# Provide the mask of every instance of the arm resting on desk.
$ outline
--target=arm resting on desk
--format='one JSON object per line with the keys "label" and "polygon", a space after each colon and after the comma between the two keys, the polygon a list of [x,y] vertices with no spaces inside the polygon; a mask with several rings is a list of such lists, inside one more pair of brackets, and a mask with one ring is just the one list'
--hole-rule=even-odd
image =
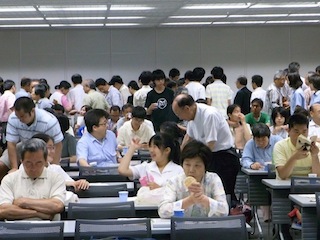
{"label": "arm resting on desk", "polygon": [[24,198],[21,198],[14,200],[13,204],[19,207],[20,208],[34,210],[38,212],[39,212],[52,215],[52,214],[56,214],[62,212],[64,208],[64,203],[60,201],[61,200],[55,198],[47,199],[36,199]]}
{"label": "arm resting on desk", "polygon": [[0,207],[0,219],[17,220],[21,219],[34,218],[40,218],[44,220],[48,220],[52,219],[52,216],[49,214],[45,214],[32,209],[27,209],[21,208],[18,206],[10,204],[2,204]]}

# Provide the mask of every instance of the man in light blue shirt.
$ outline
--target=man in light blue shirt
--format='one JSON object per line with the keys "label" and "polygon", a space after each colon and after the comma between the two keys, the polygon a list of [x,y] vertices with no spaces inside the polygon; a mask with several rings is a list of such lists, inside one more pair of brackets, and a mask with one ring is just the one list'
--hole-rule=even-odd
{"label": "man in light blue shirt", "polygon": [[83,166],[92,166],[103,167],[117,163],[117,143],[115,134],[111,131],[107,130],[108,126],[107,119],[108,121],[108,114],[105,110],[99,109],[92,109],[85,114],[84,119],[86,127],[88,132],[84,134],[78,142],[76,150],[77,155],[77,159],[78,165]]}
{"label": "man in light blue shirt", "polygon": [[19,91],[15,93],[16,99],[17,99],[21,97],[31,97],[30,92],[31,94],[31,79],[29,78],[22,78],[21,81],[21,86]]}
{"label": "man in light blue shirt", "polygon": [[263,123],[258,123],[252,126],[252,131],[253,139],[249,140],[246,144],[243,151],[241,163],[244,168],[247,168],[257,170],[264,168],[266,162],[272,162],[272,154],[275,143],[283,139],[277,135],[270,135],[270,130],[268,126]]}

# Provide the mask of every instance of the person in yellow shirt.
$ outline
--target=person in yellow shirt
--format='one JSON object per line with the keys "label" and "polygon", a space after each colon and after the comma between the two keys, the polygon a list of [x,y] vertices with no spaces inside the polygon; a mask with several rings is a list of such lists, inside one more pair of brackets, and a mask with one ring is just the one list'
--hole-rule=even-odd
{"label": "person in yellow shirt", "polygon": [[303,115],[299,114],[293,114],[289,119],[289,137],[278,142],[276,144],[273,151],[273,163],[275,164],[276,170],[277,179],[282,179],[282,180],[290,178],[292,176],[305,176],[311,173],[315,173],[320,176],[319,149],[320,145],[316,142],[312,142],[309,148],[302,147],[297,149],[296,145],[297,141],[300,134],[306,137],[308,136],[308,131],[309,121],[307,117]]}

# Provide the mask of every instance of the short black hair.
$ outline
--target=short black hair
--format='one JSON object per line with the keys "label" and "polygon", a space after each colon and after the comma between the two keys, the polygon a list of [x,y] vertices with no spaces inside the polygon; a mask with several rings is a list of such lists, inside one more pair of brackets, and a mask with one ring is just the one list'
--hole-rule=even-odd
{"label": "short black hair", "polygon": [[12,80],[8,80],[10,79],[6,80],[5,79],[3,86],[4,90],[10,90],[14,85],[15,87],[15,82]]}
{"label": "short black hair", "polygon": [[308,129],[309,125],[309,121],[307,117],[305,115],[301,114],[297,113],[299,114],[294,114],[290,116],[288,123],[289,127],[289,129],[293,128],[296,125],[306,125]]}
{"label": "short black hair", "polygon": [[199,141],[195,140],[193,140],[186,144],[181,153],[181,156],[180,161],[182,166],[185,159],[194,158],[198,157],[203,161],[205,168],[206,172],[208,169],[208,167],[212,157],[212,153],[209,147],[203,143]]}
{"label": "short black hair", "polygon": [[263,102],[260,98],[256,98],[251,101],[251,105],[254,103],[258,103],[262,109],[263,107]]}
{"label": "short black hair", "polygon": [[82,76],[79,74],[74,74],[73,76],[72,74],[71,81],[75,84],[81,84],[82,82]]}
{"label": "short black hair", "polygon": [[129,108],[133,109],[133,105],[131,103],[127,103],[122,106],[122,111],[123,111]]}
{"label": "short black hair", "polygon": [[29,86],[30,85],[32,80],[29,78],[25,78],[25,77],[21,79],[20,87],[21,86],[22,87]]}
{"label": "short black hair", "polygon": [[59,124],[60,124],[61,130],[63,134],[70,128],[70,124],[69,119],[66,115],[62,114],[54,114],[58,120]]}
{"label": "short black hair", "polygon": [[137,106],[133,108],[132,113],[132,117],[143,119],[146,119],[146,115],[147,116],[145,108],[140,106]]}
{"label": "short black hair", "polygon": [[109,117],[109,115],[105,110],[101,109],[90,109],[84,116],[84,121],[87,129],[89,133],[92,133],[93,129],[93,126],[99,126],[99,122],[102,117],[105,117],[107,120]]}
{"label": "short black hair", "polygon": [[172,68],[169,72],[169,77],[174,78],[177,76],[180,76],[180,71],[176,68]]}
{"label": "short black hair", "polygon": [[97,80],[96,78],[95,85],[96,87],[103,86],[107,85],[108,84],[106,80],[103,78],[98,78]]}
{"label": "short black hair", "polygon": [[130,87],[135,90],[139,90],[139,88],[138,83],[134,80],[133,80],[128,83],[128,87]]}
{"label": "short black hair", "polygon": [[297,89],[302,86],[303,83],[300,76],[298,72],[289,72],[287,77],[288,77],[289,82],[289,86],[295,89]]}
{"label": "short black hair", "polygon": [[166,79],[165,72],[164,74],[163,70],[159,69],[155,70],[152,72],[152,79],[153,81],[158,80]]}
{"label": "short black hair", "polygon": [[240,109],[240,106],[236,104],[232,104],[228,106],[227,109],[227,115],[232,114],[235,108],[239,107]]}
{"label": "short black hair", "polygon": [[70,89],[71,88],[71,84],[68,82],[64,80],[62,80],[59,85],[59,89],[63,88],[66,89]]}
{"label": "short black hair", "polygon": [[54,104],[50,107],[54,110],[57,111],[61,111],[63,114],[65,111],[64,107],[60,104]]}
{"label": "short black hair", "polygon": [[23,110],[25,113],[29,113],[30,114],[32,110],[33,109],[35,108],[35,104],[33,100],[31,98],[27,97],[21,97],[17,99],[16,100],[14,104],[14,109],[17,111]]}
{"label": "short black hair", "polygon": [[121,110],[119,106],[118,105],[114,105],[110,107],[109,111],[111,114],[111,111],[116,111],[121,112]]}
{"label": "short black hair", "polygon": [[261,87],[263,83],[263,77],[260,75],[253,75],[252,78],[252,83],[254,83],[258,86],[256,87]]}
{"label": "short black hair", "polygon": [[189,80],[193,79],[193,72],[190,70],[189,70],[185,72],[184,78]]}
{"label": "short black hair", "polygon": [[39,84],[34,87],[34,91],[35,95],[40,96],[40,98],[44,98],[47,90],[46,86],[43,84]]}
{"label": "short black hair", "polygon": [[203,78],[205,74],[205,69],[201,67],[197,67],[193,69],[192,74],[192,80],[195,81],[201,82],[201,81]]}
{"label": "short black hair", "polygon": [[248,85],[247,84],[247,78],[244,76],[240,76],[237,78],[237,82],[240,82],[238,83],[244,86]]}
{"label": "short black hair", "polygon": [[220,66],[215,66],[211,71],[212,77],[215,79],[219,79],[221,80],[224,74],[224,72],[223,68],[219,67]]}
{"label": "short black hair", "polygon": [[139,79],[141,81],[142,85],[149,85],[149,84],[152,80],[152,75],[151,71],[144,71],[140,74]]}
{"label": "short black hair", "polygon": [[278,114],[278,112],[281,116],[285,118],[285,120],[284,124],[287,124],[289,116],[289,112],[283,107],[275,107],[272,111],[271,117],[272,119],[273,124],[275,124],[275,120]]}
{"label": "short black hair", "polygon": [[270,134],[270,130],[269,128],[266,124],[262,123],[257,123],[252,126],[252,132],[253,138],[254,138],[268,137],[269,139],[271,132]]}
{"label": "short black hair", "polygon": [[123,80],[122,79],[119,75],[114,75],[116,76],[113,76],[109,82],[109,85],[115,85],[115,83],[123,84]]}
{"label": "short black hair", "polygon": [[308,77],[309,82],[313,85],[315,89],[320,90],[320,75],[316,73]]}
{"label": "short black hair", "polygon": [[178,126],[176,122],[170,121],[164,121],[160,126],[160,131],[161,133],[165,133],[171,135],[174,139],[178,140],[184,136],[183,132],[182,131]]}

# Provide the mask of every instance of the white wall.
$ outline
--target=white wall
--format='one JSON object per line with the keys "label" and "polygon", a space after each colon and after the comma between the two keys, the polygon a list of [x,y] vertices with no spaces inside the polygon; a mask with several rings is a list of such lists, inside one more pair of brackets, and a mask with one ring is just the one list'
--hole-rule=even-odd
{"label": "white wall", "polygon": [[274,27],[226,27],[204,28],[169,28],[137,29],[96,29],[34,30],[0,30],[0,75],[5,79],[15,80],[19,85],[21,77],[46,78],[52,87],[65,79],[69,81],[72,74],[79,73],[85,78],[94,78],[103,77],[109,80],[114,75],[118,74],[127,82],[135,80],[143,70],[153,70],[160,67],[167,74],[172,67],[178,68],[183,75],[186,70],[199,66],[205,67],[207,77],[212,68],[217,65],[223,67],[228,78],[228,84],[235,90],[235,79],[240,75],[245,75],[249,78],[254,74],[261,74],[265,79],[264,87],[270,84],[276,70],[286,68],[289,62],[298,61],[301,65],[300,71],[302,75],[320,65],[320,49],[319,45],[320,35],[319,26],[290,26]]}

